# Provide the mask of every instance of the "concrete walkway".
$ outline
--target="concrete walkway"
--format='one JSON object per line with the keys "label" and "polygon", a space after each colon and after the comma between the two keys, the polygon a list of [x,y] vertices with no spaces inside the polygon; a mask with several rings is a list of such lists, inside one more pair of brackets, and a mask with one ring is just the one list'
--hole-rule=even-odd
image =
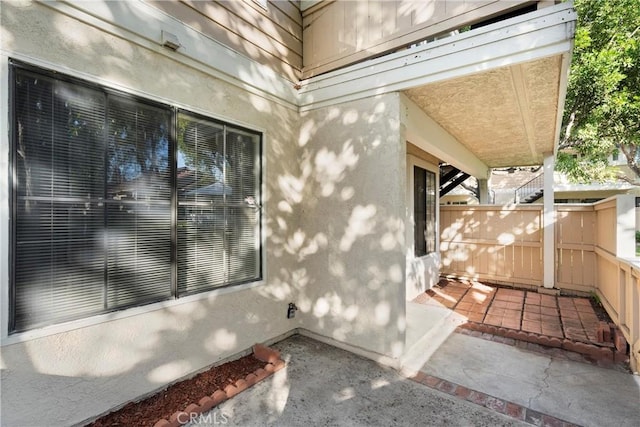
{"label": "concrete walkway", "polygon": [[561,360],[543,354],[466,335],[455,333],[449,337],[419,370],[425,374],[520,405],[542,414],[546,414],[582,426],[605,427],[640,426],[640,377],[614,370],[569,360]]}
{"label": "concrete walkway", "polygon": [[456,333],[449,336],[420,368],[421,373],[411,380],[356,355],[299,335],[291,337],[275,345],[287,362],[287,367],[268,379],[243,392],[193,422],[192,426],[236,425],[249,426],[266,425],[289,426],[324,425],[337,426],[438,426],[442,425],[463,426],[541,425],[562,426],[640,426],[640,378],[627,374],[583,363],[561,360],[515,347]]}
{"label": "concrete walkway", "polygon": [[270,377],[220,405],[209,413],[195,419],[191,426],[217,426],[222,425],[255,426],[451,426],[524,426],[528,424],[467,401],[459,399],[400,376],[396,371],[384,368],[369,360],[303,336],[295,335],[273,346],[282,352],[282,357],[287,363],[287,367]]}

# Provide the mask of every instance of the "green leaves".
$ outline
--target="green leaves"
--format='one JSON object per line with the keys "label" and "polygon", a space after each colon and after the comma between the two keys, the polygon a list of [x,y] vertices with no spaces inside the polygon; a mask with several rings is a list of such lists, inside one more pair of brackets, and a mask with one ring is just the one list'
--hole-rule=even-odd
{"label": "green leaves", "polygon": [[[558,155],[558,169],[566,172],[574,179],[582,181],[599,181],[611,178],[610,168],[606,166],[606,158],[617,150],[625,155],[631,151],[620,148],[640,145],[640,127],[638,119],[640,113],[640,0],[575,0],[575,6],[579,16],[575,38],[575,44],[564,114],[564,137],[560,145],[561,149],[569,147],[580,160],[569,160],[565,155]],[[638,167],[638,159],[630,158],[628,164],[632,170]],[[636,174],[639,181],[640,175]]]}

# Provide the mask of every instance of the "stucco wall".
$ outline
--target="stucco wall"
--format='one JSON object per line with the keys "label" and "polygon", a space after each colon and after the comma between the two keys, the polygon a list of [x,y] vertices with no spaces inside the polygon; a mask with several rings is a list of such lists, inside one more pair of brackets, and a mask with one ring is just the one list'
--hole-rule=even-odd
{"label": "stucco wall", "polygon": [[3,343],[1,360],[2,372],[2,425],[70,425],[100,413],[231,355],[296,328],[300,319],[286,320],[286,306],[297,294],[296,287],[304,287],[297,278],[299,254],[289,247],[300,227],[296,219],[299,213],[291,207],[302,197],[295,183],[300,174],[295,147],[298,135],[298,114],[295,110],[250,93],[173,60],[171,52],[158,45],[156,51],[127,41],[124,33],[117,37],[39,4],[2,2],[1,101],[0,170],[7,171],[9,145],[7,127],[8,84],[7,63],[9,57],[52,67],[64,72],[249,127],[264,132],[265,173],[266,263],[264,284],[247,289],[209,295],[193,301],[167,302],[95,318],[96,323],[78,322],[20,336],[6,336],[9,250],[8,176],[6,172],[0,176],[0,282],[2,291]]}
{"label": "stucco wall", "polygon": [[[427,290],[433,288],[439,280],[439,270],[441,262],[439,250],[417,258],[415,254],[414,229],[415,220],[414,215],[414,187],[413,174],[414,166],[419,166],[434,173],[436,178],[435,189],[439,188],[439,170],[437,162],[431,156],[423,154],[422,150],[417,149],[411,144],[407,144],[407,166],[406,177],[408,183],[406,191],[407,214],[405,238],[407,242],[406,259],[406,280],[405,285],[406,289],[405,300],[410,301]],[[439,195],[436,193],[435,226],[439,225]],[[439,236],[436,231],[435,248],[439,248]]]}
{"label": "stucco wall", "polygon": [[402,350],[404,323],[404,279],[405,275],[404,242],[406,147],[400,131],[398,93],[318,109],[302,115],[300,128],[301,164],[300,184],[304,189],[304,203],[295,209],[301,209],[301,226],[291,242],[304,267],[298,273],[298,282],[301,286],[298,302],[304,327],[311,331],[388,358],[397,358]]}

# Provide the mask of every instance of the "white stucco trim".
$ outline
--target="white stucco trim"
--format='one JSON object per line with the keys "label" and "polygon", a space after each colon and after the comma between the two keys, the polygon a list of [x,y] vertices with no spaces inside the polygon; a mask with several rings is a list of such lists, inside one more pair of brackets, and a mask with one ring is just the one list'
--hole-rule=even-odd
{"label": "white stucco trim", "polygon": [[406,140],[425,151],[467,173],[481,179],[487,179],[491,173],[489,167],[464,146],[460,142],[437,123],[404,94],[400,94],[402,108],[401,119],[406,129]]}
{"label": "white stucco trim", "polygon": [[414,87],[543,58],[571,52],[573,35],[577,16],[570,2],[546,8],[470,31],[347,67],[301,82],[300,99],[300,110],[304,111],[389,92],[405,90]]}
{"label": "white stucco trim", "polygon": [[[293,109],[297,109],[297,94],[293,83],[270,68],[255,61],[233,50],[173,17],[142,1],[98,1],[66,2],[49,0],[42,3],[59,12],[111,34],[170,58],[249,92]],[[164,30],[176,36],[182,46],[176,52],[162,46],[161,33]]]}
{"label": "white stucco trim", "polygon": [[[406,180],[407,184],[406,193],[406,202],[407,210],[406,214],[405,241],[407,242],[406,251],[407,274],[406,281],[406,291],[405,300],[413,300],[418,294],[432,287],[437,282],[439,277],[440,255],[439,249],[440,245],[439,227],[440,219],[439,198],[438,189],[440,184],[439,177],[439,166],[428,162],[416,156],[408,154],[406,164]],[[415,229],[414,206],[414,175],[413,171],[415,165],[435,174],[436,199],[435,202],[435,227],[436,251],[420,257],[416,257],[415,252],[414,229]]]}
{"label": "white stucco trim", "polygon": [[635,261],[636,247],[635,241],[636,221],[635,195],[615,195],[616,211],[616,235],[615,239],[616,245],[616,257],[630,259]]}

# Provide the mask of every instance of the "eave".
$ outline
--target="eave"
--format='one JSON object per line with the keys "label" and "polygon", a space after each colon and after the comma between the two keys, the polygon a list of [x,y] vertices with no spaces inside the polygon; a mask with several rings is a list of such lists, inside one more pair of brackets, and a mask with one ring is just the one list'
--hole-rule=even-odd
{"label": "eave", "polygon": [[[473,175],[486,169],[478,166],[478,161],[488,168],[541,164],[544,156],[556,151],[566,90],[566,78],[570,62],[576,17],[571,3],[563,3],[433,42],[417,46],[303,81],[299,96],[300,111],[305,111],[396,91],[402,92],[454,140],[476,157],[466,167]],[[409,134],[421,131],[408,129]]]}

